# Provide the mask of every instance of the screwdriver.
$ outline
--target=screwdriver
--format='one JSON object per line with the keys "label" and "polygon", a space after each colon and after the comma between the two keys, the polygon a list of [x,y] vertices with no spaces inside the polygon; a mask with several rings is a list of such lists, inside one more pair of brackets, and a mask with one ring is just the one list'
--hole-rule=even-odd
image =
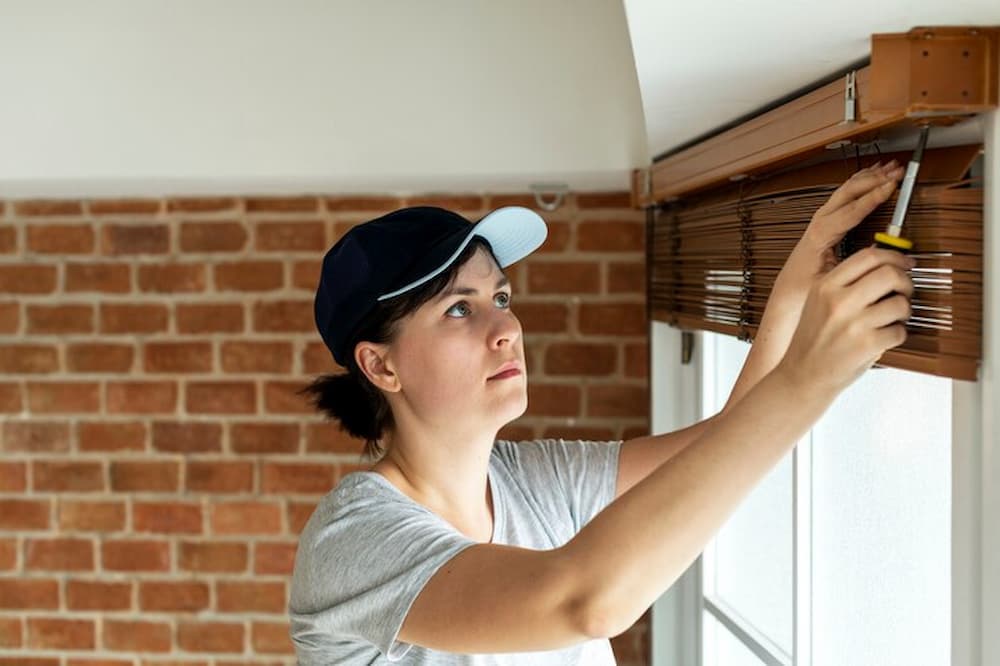
{"label": "screwdriver", "polygon": [[921,129],[917,146],[908,164],[901,186],[900,191],[890,224],[885,232],[877,232],[874,236],[875,243],[879,247],[906,252],[913,248],[913,242],[900,235],[919,170],[923,152],[927,142],[930,126],[925,124]]}

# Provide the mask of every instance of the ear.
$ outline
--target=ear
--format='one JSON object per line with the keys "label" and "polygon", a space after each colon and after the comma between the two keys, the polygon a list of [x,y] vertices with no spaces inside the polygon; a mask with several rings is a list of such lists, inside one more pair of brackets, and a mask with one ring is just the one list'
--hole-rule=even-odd
{"label": "ear", "polygon": [[355,362],[360,370],[374,386],[386,392],[398,392],[400,388],[399,378],[392,370],[388,361],[388,347],[384,345],[362,341],[355,346],[354,353]]}

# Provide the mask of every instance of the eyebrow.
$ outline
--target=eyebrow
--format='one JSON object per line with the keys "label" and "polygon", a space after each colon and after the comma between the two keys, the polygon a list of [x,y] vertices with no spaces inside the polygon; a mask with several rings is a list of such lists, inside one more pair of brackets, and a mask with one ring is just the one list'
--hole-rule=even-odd
{"label": "eyebrow", "polygon": [[[470,287],[454,287],[440,294],[439,296],[435,298],[435,302],[438,302],[452,295],[469,295],[478,294],[478,290]],[[508,276],[504,275],[495,283],[495,289],[498,289],[509,284]]]}

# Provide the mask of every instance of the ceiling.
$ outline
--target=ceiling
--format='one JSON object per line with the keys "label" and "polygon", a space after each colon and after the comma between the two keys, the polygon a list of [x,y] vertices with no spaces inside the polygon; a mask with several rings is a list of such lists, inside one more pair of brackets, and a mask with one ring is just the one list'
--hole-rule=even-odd
{"label": "ceiling", "polygon": [[868,56],[871,33],[904,32],[922,25],[1000,25],[1000,0],[845,0],[825,2],[814,0],[732,0],[700,3],[663,0],[623,0],[636,65],[650,156],[655,156],[687,142]]}

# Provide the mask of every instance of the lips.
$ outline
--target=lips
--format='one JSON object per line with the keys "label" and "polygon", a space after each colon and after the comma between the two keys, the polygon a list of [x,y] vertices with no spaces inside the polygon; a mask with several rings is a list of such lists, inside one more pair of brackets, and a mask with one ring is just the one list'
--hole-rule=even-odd
{"label": "lips", "polygon": [[488,379],[492,379],[508,371],[512,370],[516,370],[521,373],[521,368],[520,364],[516,361],[508,361],[499,367]]}

